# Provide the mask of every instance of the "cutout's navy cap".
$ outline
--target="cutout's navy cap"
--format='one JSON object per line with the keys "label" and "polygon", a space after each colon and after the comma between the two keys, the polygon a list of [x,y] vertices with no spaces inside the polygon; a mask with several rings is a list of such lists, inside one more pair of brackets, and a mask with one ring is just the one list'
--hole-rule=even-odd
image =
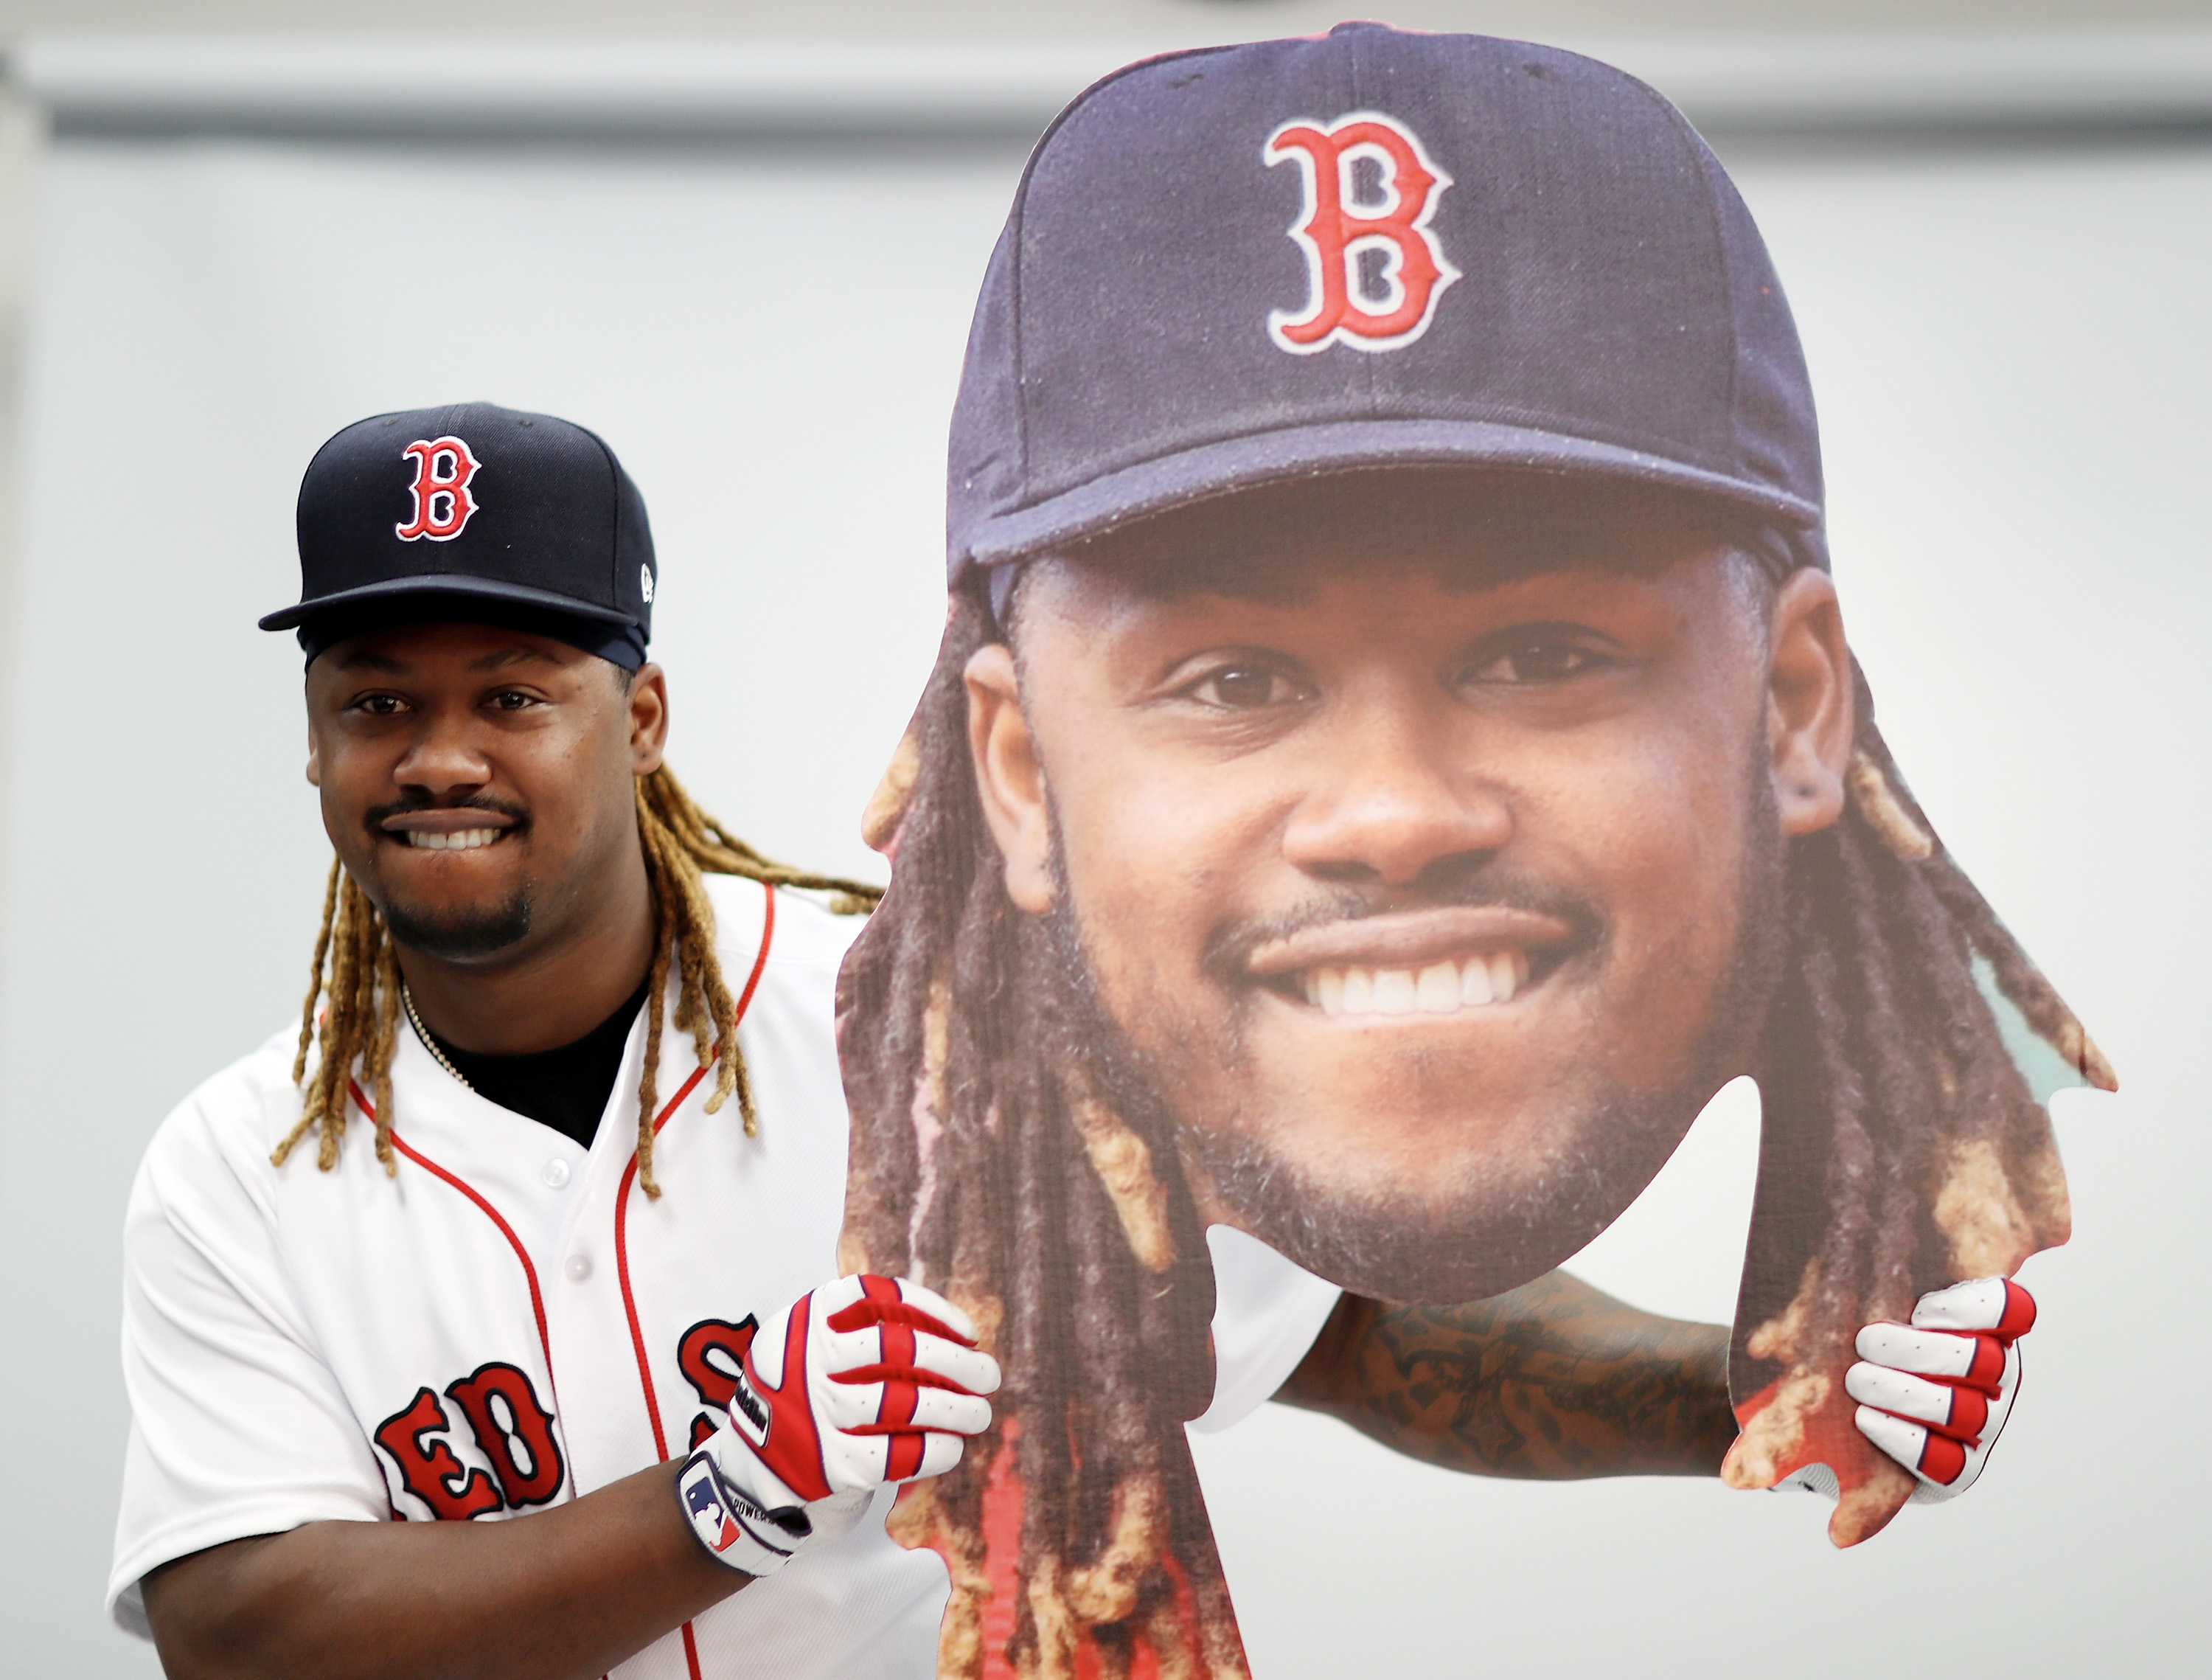
{"label": "cutout's navy cap", "polygon": [[1327,35],[1176,53],[1128,67],[1088,89],[1058,118],[1033,155],[983,283],[951,433],[948,519],[949,575],[1020,561],[1176,507],[1285,478],[1387,466],[1505,468],[1603,475],[1715,497],[1779,532],[1800,563],[1824,564],[1822,478],[1813,402],[1796,329],[1761,239],[1722,167],[1679,112],[1641,82],[1584,57],[1509,40],[1346,24]]}
{"label": "cutout's navy cap", "polygon": [[477,403],[372,417],[341,430],[318,451],[301,481],[295,519],[303,587],[301,601],[259,619],[262,630],[296,629],[310,660],[334,642],[372,627],[439,618],[495,623],[548,634],[635,670],[644,661],[657,569],[643,499],[610,448],[593,433],[561,419]]}

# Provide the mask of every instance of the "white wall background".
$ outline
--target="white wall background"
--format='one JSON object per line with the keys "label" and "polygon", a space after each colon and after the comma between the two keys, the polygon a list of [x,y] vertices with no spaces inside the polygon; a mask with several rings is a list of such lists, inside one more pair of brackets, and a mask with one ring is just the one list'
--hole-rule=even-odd
{"label": "white wall background", "polygon": [[[569,415],[604,431],[647,493],[666,573],[656,650],[673,673],[676,764],[708,804],[775,855],[865,869],[854,821],[934,652],[943,432],[973,293],[1020,161],[1012,149],[775,156],[757,151],[489,152],[71,141],[52,150],[40,190],[25,421],[24,533],[0,616],[0,1675],[148,1675],[152,1656],[100,1622],[125,1415],[115,1355],[118,1219],[135,1159],[168,1105],[297,1007],[326,853],[301,770],[296,650],[252,621],[295,592],[289,505],[300,467],[328,432],[376,410],[479,396]],[[2211,1373],[2191,1323],[2212,1167],[2192,1062],[2212,929],[2204,872],[2207,548],[2212,149],[1746,155],[1735,162],[1796,301],[1824,405],[1845,607],[1901,758],[1944,833],[2115,1059],[2126,1094],[2060,1102],[2080,1235],[2027,1274],[2045,1305],[2024,1399],[1984,1485],[1844,1555],[1826,1549],[1815,1501],[1674,1481],[1531,1487],[1458,1479],[1392,1458],[1330,1422],[1275,1408],[1204,1447],[1209,1495],[1261,1680],[1373,1673],[1753,1674],[2191,1672],[2197,1662],[2207,1457],[2193,1408]],[[1707,1266],[1650,1302],[1725,1317],[1729,1282]]]}

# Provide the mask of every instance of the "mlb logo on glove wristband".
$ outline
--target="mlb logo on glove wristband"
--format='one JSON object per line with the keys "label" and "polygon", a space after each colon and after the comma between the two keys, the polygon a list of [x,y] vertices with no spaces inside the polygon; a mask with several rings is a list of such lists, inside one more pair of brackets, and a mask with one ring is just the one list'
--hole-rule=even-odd
{"label": "mlb logo on glove wristband", "polygon": [[778,1571],[814,1534],[806,1513],[795,1506],[771,1510],[763,1506],[720,1468],[711,1449],[702,1449],[687,1460],[676,1482],[678,1499],[698,1540],[719,1562],[744,1573],[761,1577]]}
{"label": "mlb logo on glove wristband", "polygon": [[741,1537],[741,1531],[729,1513],[711,1462],[695,1458],[683,1473],[683,1498],[696,1533],[709,1549],[719,1554],[726,1551]]}

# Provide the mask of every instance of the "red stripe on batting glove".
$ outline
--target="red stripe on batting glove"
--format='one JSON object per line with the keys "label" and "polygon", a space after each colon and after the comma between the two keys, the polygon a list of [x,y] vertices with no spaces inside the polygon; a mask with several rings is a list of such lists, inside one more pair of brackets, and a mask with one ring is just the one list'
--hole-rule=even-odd
{"label": "red stripe on batting glove", "polygon": [[863,1385],[877,1382],[900,1383],[916,1388],[933,1388],[964,1395],[973,1395],[973,1391],[963,1385],[930,1369],[911,1364],[894,1364],[887,1360],[872,1365],[854,1367],[833,1374],[830,1379],[842,1384]]}
{"label": "red stripe on batting glove", "polygon": [[[881,1365],[912,1368],[916,1356],[915,1331],[910,1324],[898,1321],[906,1315],[886,1310],[903,1307],[896,1283],[890,1280],[869,1275],[864,1281],[864,1300],[877,1306]],[[915,1412],[917,1392],[912,1382],[885,1382],[876,1423],[892,1432],[909,1432]],[[920,1473],[925,1445],[917,1433],[892,1433],[888,1439],[885,1476],[889,1481],[904,1481]]]}
{"label": "red stripe on batting glove", "polygon": [[888,1303],[874,1293],[875,1286],[889,1281],[870,1277],[864,1279],[864,1298],[830,1315],[824,1320],[830,1329],[841,1333],[869,1327],[899,1326],[934,1335],[963,1347],[975,1348],[975,1342],[918,1306],[912,1306],[893,1296]]}

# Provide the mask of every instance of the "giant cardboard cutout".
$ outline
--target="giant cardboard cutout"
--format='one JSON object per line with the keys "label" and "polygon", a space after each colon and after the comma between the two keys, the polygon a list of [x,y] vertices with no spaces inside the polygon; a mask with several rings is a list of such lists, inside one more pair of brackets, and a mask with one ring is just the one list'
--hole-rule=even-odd
{"label": "giant cardboard cutout", "polygon": [[1914,1484],[1855,1432],[1841,1380],[1859,1324],[1906,1314],[1923,1290],[2009,1271],[2068,1233],[2066,1193],[2041,1099],[2057,1081],[2111,1079],[2081,1028],[1945,852],[1882,744],[1828,583],[1816,437],[1794,330],[1752,223],[1717,164],[1669,107],[1617,71],[1544,48],[1364,27],[1137,65],[1079,100],[1039,147],[985,284],[953,430],[951,614],[937,668],[869,821],[893,885],[843,974],[840,1044],[855,1121],[844,1264],[921,1278],[969,1310],[1007,1373],[997,1425],[957,1471],[904,1494],[894,1531],[945,1555],[953,1580],[944,1674],[1242,1673],[1244,1661],[1182,1428],[1212,1397],[1210,1221],[1241,1227],[1332,1282],[1390,1301],[1465,1302],[1523,1284],[1569,1257],[1635,1199],[1722,1083],[1752,1073],[1765,1099],[1759,1185],[1733,1343],[1734,1486],[1832,1477],[1839,1543],[1879,1529]]}

